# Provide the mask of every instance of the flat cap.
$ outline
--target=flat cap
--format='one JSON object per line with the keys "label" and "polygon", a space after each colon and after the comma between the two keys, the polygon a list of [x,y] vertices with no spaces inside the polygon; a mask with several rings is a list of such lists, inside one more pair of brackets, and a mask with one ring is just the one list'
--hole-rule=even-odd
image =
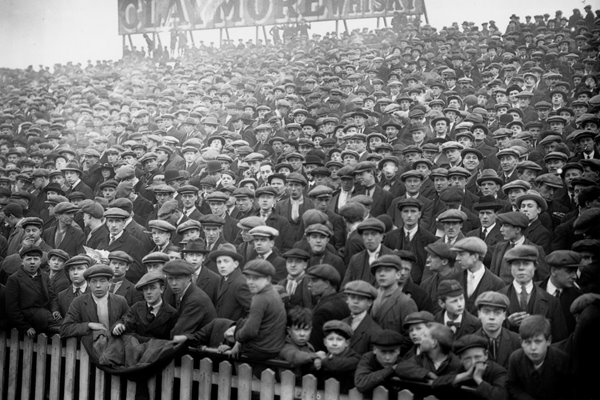
{"label": "flat cap", "polygon": [[502,186],[502,191],[507,195],[509,191],[513,189],[521,189],[526,191],[531,189],[531,185],[529,182],[522,180],[516,180],[509,182]]}
{"label": "flat cap", "polygon": [[487,350],[489,344],[487,339],[479,335],[472,334],[468,334],[461,337],[455,341],[453,345],[453,349],[454,353],[459,355],[468,350],[472,348],[482,348]]}
{"label": "flat cap", "polygon": [[378,293],[376,288],[367,282],[362,280],[356,280],[347,283],[344,288],[343,292],[346,294],[351,294],[369,298],[371,299],[375,299]]}
{"label": "flat cap", "polygon": [[503,208],[504,205],[493,196],[483,196],[473,205],[473,209],[477,211],[486,210],[490,210],[497,211]]}
{"label": "flat cap", "polygon": [[243,257],[238,252],[234,245],[228,243],[220,244],[217,249],[210,252],[209,257],[211,260],[215,260],[221,256],[226,256],[230,257],[234,260],[241,262],[243,261]]}
{"label": "flat cap", "polygon": [[337,287],[341,280],[340,274],[332,265],[328,264],[320,264],[310,267],[305,273],[310,276],[325,280],[330,282],[332,286]]}
{"label": "flat cap", "polygon": [[318,233],[328,237],[331,237],[333,234],[330,228],[327,226],[323,224],[317,223],[318,224],[313,224],[308,226],[305,230],[305,235],[309,235],[313,233]]}
{"label": "flat cap", "polygon": [[333,189],[327,186],[323,185],[318,185],[308,192],[308,196],[312,198],[327,197],[331,197],[333,193]]}
{"label": "flat cap", "polygon": [[551,173],[546,173],[536,177],[535,181],[538,185],[543,184],[559,189],[563,188],[564,186],[563,182],[559,176]]}
{"label": "flat cap", "polygon": [[422,182],[425,178],[425,177],[421,171],[415,170],[408,170],[400,175],[400,180],[403,182],[407,180],[409,178],[417,178],[421,180]]}
{"label": "flat cap", "polygon": [[79,265],[86,265],[86,267],[88,267],[93,264],[92,263],[93,261],[89,256],[85,255],[77,255],[68,259],[65,263],[63,268],[68,274],[69,269],[74,266]]}
{"label": "flat cap", "polygon": [[310,258],[310,254],[306,251],[302,249],[298,248],[293,248],[282,254],[282,257],[286,259],[291,258],[303,260],[309,260]]}
{"label": "flat cap", "polygon": [[176,276],[186,276],[191,275],[195,272],[193,266],[189,263],[183,260],[178,259],[169,261],[165,264],[163,268],[163,272],[167,275]]}
{"label": "flat cap", "polygon": [[399,332],[389,329],[381,329],[376,332],[371,338],[371,344],[379,348],[386,349],[394,349],[399,347],[403,344],[405,339]]}
{"label": "flat cap", "polygon": [[539,258],[539,253],[537,247],[532,245],[517,245],[505,253],[504,258],[509,263],[520,260],[529,261],[535,261]]}
{"label": "flat cap", "polygon": [[291,172],[287,177],[287,183],[298,183],[304,186],[308,185],[307,184],[307,181],[305,177],[299,173],[295,172]]}
{"label": "flat cap", "polygon": [[401,210],[406,207],[413,207],[419,209],[417,210],[421,210],[423,206],[423,204],[420,200],[413,198],[403,198],[397,202],[397,207],[400,211]]}
{"label": "flat cap", "polygon": [[353,334],[351,327],[346,323],[342,321],[338,320],[329,320],[324,324],[322,329],[325,337],[332,332],[338,333],[339,334],[347,339],[351,338]]}
{"label": "flat cap", "polygon": [[246,230],[250,230],[255,227],[262,225],[264,225],[264,219],[258,216],[250,216],[248,217],[242,218],[237,224],[238,228]]}
{"label": "flat cap", "polygon": [[201,223],[203,227],[213,226],[221,227],[225,224],[225,220],[222,218],[216,215],[212,214],[207,214],[202,216],[198,219],[200,223]]}
{"label": "flat cap", "polygon": [[[253,197],[258,198],[262,195],[277,197],[278,193],[277,189],[271,186],[264,186],[256,189],[256,190]],[[234,196],[237,197],[239,196]]]}
{"label": "flat cap", "polygon": [[434,316],[430,312],[426,311],[417,311],[419,312],[414,312],[407,315],[403,322],[403,326],[405,330],[411,325],[424,323],[425,324],[429,323],[434,321]]}
{"label": "flat cap", "polygon": [[162,252],[151,252],[142,258],[142,263],[144,264],[157,263],[165,263],[169,261],[170,259],[168,255]]}
{"label": "flat cap", "polygon": [[254,260],[248,261],[244,267],[243,272],[244,275],[250,275],[268,277],[273,277],[276,272],[275,268],[269,261],[262,259],[256,259]]}
{"label": "flat cap", "polygon": [[453,251],[465,251],[471,253],[475,253],[479,254],[484,257],[487,252],[487,244],[481,239],[477,237],[466,237],[456,242],[451,249]]}
{"label": "flat cap", "polygon": [[187,242],[181,250],[181,253],[197,253],[206,254],[210,252],[210,251],[205,245],[203,241],[199,239],[195,239]]}
{"label": "flat cap", "polygon": [[448,209],[440,214],[437,218],[438,223],[439,222],[458,222],[462,223],[466,221],[467,219],[467,215],[462,211],[455,209]]}
{"label": "flat cap", "polygon": [[27,245],[22,248],[19,252],[20,257],[22,258],[28,255],[36,255],[40,257],[44,256],[43,255],[43,251],[39,246],[35,245]]}
{"label": "flat cap", "polygon": [[367,230],[372,230],[381,233],[385,233],[386,229],[385,224],[380,220],[376,218],[368,218],[363,221],[356,226],[356,231],[360,234]]}
{"label": "flat cap", "polygon": [[103,217],[104,213],[104,208],[98,203],[94,201],[90,201],[80,207],[82,212],[91,216],[97,219],[101,219]]}
{"label": "flat cap", "polygon": [[440,200],[446,203],[461,203],[463,200],[465,195],[465,191],[461,188],[457,186],[449,186],[441,191],[439,195]]}
{"label": "flat cap", "polygon": [[146,286],[153,283],[157,282],[165,284],[166,279],[163,273],[156,271],[150,271],[143,275],[137,283],[136,282],[135,288],[138,290],[142,290]]}
{"label": "flat cap", "polygon": [[115,260],[122,261],[128,264],[133,262],[133,258],[126,253],[126,252],[118,250],[119,251],[113,251],[109,253],[108,258],[110,260]]}
{"label": "flat cap", "polygon": [[538,192],[533,190],[530,190],[516,198],[516,203],[517,207],[521,208],[521,203],[526,200],[532,200],[536,202],[542,211],[542,212],[547,210],[548,206],[546,201]]}
{"label": "flat cap", "polygon": [[238,188],[233,191],[232,195],[236,198],[255,198],[255,192],[251,189],[247,187],[241,187],[243,188]]}
{"label": "flat cap", "polygon": [[454,263],[456,256],[447,244],[442,241],[435,241],[425,246],[425,251],[430,254],[434,255],[442,259],[447,259]]}
{"label": "flat cap", "polygon": [[177,226],[176,231],[177,234],[183,234],[183,233],[193,229],[200,230],[201,226],[200,222],[193,219],[190,219],[186,221]]}
{"label": "flat cap", "polygon": [[465,293],[462,286],[458,281],[451,279],[447,280],[442,280],[439,284],[437,290],[437,294],[438,298],[451,297],[456,297]]}
{"label": "flat cap", "polygon": [[198,194],[199,190],[198,187],[197,187],[193,185],[183,185],[178,188],[177,191],[180,194]]}
{"label": "flat cap", "polygon": [[54,256],[59,258],[66,262],[68,259],[69,261],[70,256],[67,252],[61,249],[51,249],[53,250],[48,251],[47,255],[48,259],[49,259]]}
{"label": "flat cap", "polygon": [[267,225],[262,225],[252,228],[249,232],[249,234],[253,236],[274,238],[279,236],[279,231],[276,229]]}
{"label": "flat cap", "polygon": [[520,227],[524,229],[528,227],[529,223],[528,217],[524,213],[518,212],[508,212],[506,213],[498,214],[497,219],[501,224],[512,225],[510,226]]}
{"label": "flat cap", "polygon": [[477,308],[485,306],[500,308],[505,310],[509,307],[510,303],[509,298],[505,295],[501,293],[494,291],[487,291],[480,294],[475,300],[475,304]]}
{"label": "flat cap", "polygon": [[556,250],[549,254],[545,258],[547,263],[550,267],[567,268],[579,268],[581,261],[581,256],[578,252],[571,250]]}
{"label": "flat cap", "polygon": [[105,264],[95,264],[84,271],[83,275],[86,280],[90,280],[94,278],[103,277],[110,279],[115,275],[111,267]]}
{"label": "flat cap", "polygon": [[177,191],[171,186],[166,184],[160,184],[158,185],[152,186],[151,189],[154,193],[160,193],[173,194]]}
{"label": "flat cap", "polygon": [[35,226],[39,228],[43,227],[43,221],[41,218],[35,217],[25,217],[21,222],[21,227],[24,228],[27,226]]}
{"label": "flat cap", "polygon": [[452,167],[448,169],[448,175],[449,177],[454,176],[461,176],[465,178],[470,178],[471,174],[466,168],[457,166],[456,167]]}
{"label": "flat cap", "polygon": [[347,219],[354,220],[361,218],[365,215],[366,210],[367,210],[365,206],[360,203],[356,202],[349,202],[343,206],[338,210],[338,214],[343,217]]}
{"label": "flat cap", "polygon": [[72,203],[68,202],[62,202],[57,204],[54,208],[54,210],[55,214],[74,213],[79,210],[79,207]]}
{"label": "flat cap", "polygon": [[591,208],[582,211],[573,224],[574,232],[576,234],[583,234],[593,229],[597,229],[598,225],[600,222],[600,208]]}
{"label": "flat cap", "polygon": [[224,203],[228,201],[229,197],[230,196],[220,191],[215,191],[208,194],[207,194],[205,198],[207,202],[211,202]]}
{"label": "flat cap", "polygon": [[401,270],[401,259],[398,255],[392,254],[387,254],[389,255],[384,255],[378,258],[371,264],[370,268],[372,273],[375,273],[378,268],[383,267],[389,267],[394,268],[397,270]]}
{"label": "flat cap", "polygon": [[148,222],[148,227],[151,229],[156,229],[165,232],[174,232],[177,228],[165,220],[152,220]]}
{"label": "flat cap", "polygon": [[366,161],[362,161],[355,165],[354,168],[353,174],[356,175],[356,174],[360,174],[366,171],[372,171],[375,169],[375,165],[373,163]]}

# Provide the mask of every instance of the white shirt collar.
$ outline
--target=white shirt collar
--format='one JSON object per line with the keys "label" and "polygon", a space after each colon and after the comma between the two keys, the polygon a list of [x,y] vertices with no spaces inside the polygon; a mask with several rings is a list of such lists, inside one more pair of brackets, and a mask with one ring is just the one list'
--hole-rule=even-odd
{"label": "white shirt collar", "polygon": [[[516,280],[513,280],[513,286],[515,289],[517,294],[520,294],[521,292],[521,284],[517,283]],[[526,290],[527,294],[531,294],[531,293],[533,289],[533,282],[531,281],[525,285]]]}
{"label": "white shirt collar", "polygon": [[448,316],[448,314],[446,310],[444,313],[444,324],[446,324],[450,321],[451,321],[457,324],[461,324],[462,322],[463,314],[460,314],[458,318],[454,320],[451,320]]}
{"label": "white shirt collar", "polygon": [[368,254],[371,255],[380,255],[378,254],[382,251],[381,250],[382,245],[380,244],[376,250],[372,252],[367,249]]}
{"label": "white shirt collar", "polygon": [[554,296],[556,291],[559,290],[552,282],[551,279],[548,279],[546,290],[550,295]]}
{"label": "white shirt collar", "polygon": [[80,291],[80,293],[84,293],[87,289],[87,281],[84,281],[82,285],[78,287],[72,285],[73,294],[78,288]]}

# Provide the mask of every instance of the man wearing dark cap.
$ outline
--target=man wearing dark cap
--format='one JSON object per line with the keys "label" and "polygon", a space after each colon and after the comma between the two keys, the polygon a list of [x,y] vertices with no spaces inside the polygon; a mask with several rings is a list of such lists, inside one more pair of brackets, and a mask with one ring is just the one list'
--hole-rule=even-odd
{"label": "man wearing dark cap", "polygon": [[435,321],[450,327],[454,334],[454,339],[457,339],[466,334],[474,333],[481,325],[480,321],[472,314],[466,310],[465,305],[464,289],[460,283],[453,279],[441,280],[438,289],[438,304],[442,309],[435,316]]}
{"label": "man wearing dark cap", "polygon": [[371,162],[363,161],[356,165],[353,171],[353,176],[357,179],[361,186],[359,189],[355,188],[352,196],[363,194],[373,199],[373,203],[371,207],[371,215],[376,217],[387,212],[393,200],[392,195],[388,192],[383,190],[376,184],[375,175],[375,167]]}
{"label": "man wearing dark cap", "polygon": [[51,303],[51,309],[53,313],[58,313],[62,319],[66,315],[71,304],[74,298],[89,292],[87,282],[83,275],[85,271],[90,265],[92,261],[89,257],[82,255],[78,255],[67,260],[63,268],[64,271],[67,275],[70,283],[68,287],[58,293]]}
{"label": "man wearing dark cap", "polygon": [[478,212],[480,227],[470,231],[465,235],[468,237],[479,237],[490,247],[503,240],[500,230],[500,225],[496,219],[496,213],[503,208],[503,204],[492,196],[483,196],[473,205],[473,209]]}
{"label": "man wearing dark cap", "polygon": [[[9,203],[3,207],[2,212],[3,210],[5,224],[10,228],[6,239],[8,247],[6,251],[6,255],[17,254],[22,246],[22,242],[24,234],[24,231],[20,225],[20,221],[23,220],[23,207],[17,203]],[[1,243],[4,237],[0,238]]]}
{"label": "man wearing dark cap", "polygon": [[[476,335],[466,335],[455,341],[453,345],[453,351],[460,359],[463,368],[455,373],[444,375],[436,379],[433,384],[436,395],[441,398],[453,398],[497,400],[507,399],[506,383],[507,379],[507,369],[489,359],[488,342],[483,338]],[[466,392],[460,389],[461,386],[473,388],[474,392]]]}
{"label": "man wearing dark cap", "polygon": [[345,245],[346,235],[346,227],[343,219],[341,216],[334,212],[331,206],[331,202],[333,191],[330,187],[322,185],[318,185],[311,190],[308,194],[313,201],[316,210],[320,211],[326,214],[333,229],[332,245],[337,249],[341,248]]}
{"label": "man wearing dark cap", "polygon": [[437,301],[438,297],[437,292],[438,286],[441,281],[445,279],[454,279],[459,272],[455,265],[455,255],[445,243],[439,241],[428,244],[425,248],[427,256],[425,264],[425,269],[429,270],[429,276],[423,280],[419,286],[428,294],[433,306],[433,312],[441,310]]}
{"label": "man wearing dark cap", "polygon": [[346,283],[342,292],[346,295],[346,302],[350,311],[351,315],[342,321],[348,324],[353,332],[349,345],[355,352],[361,355],[368,352],[372,347],[372,341],[374,337],[381,329],[377,323],[372,318],[369,313],[373,302],[377,296],[377,289],[367,282],[360,280],[357,280]]}
{"label": "man wearing dark cap", "polygon": [[287,277],[279,282],[279,285],[285,288],[287,294],[286,301],[286,308],[290,309],[296,306],[312,309],[313,303],[312,296],[308,287],[308,279],[306,276],[306,271],[310,257],[309,253],[299,248],[294,248],[289,250],[282,255],[286,262]]}
{"label": "man wearing dark cap", "polygon": [[538,285],[552,296],[558,298],[566,321],[568,332],[571,333],[575,330],[575,319],[570,310],[572,302],[583,293],[577,284],[577,271],[581,264],[581,256],[577,252],[570,250],[557,250],[546,256],[546,261],[550,269],[550,276],[538,284]]}
{"label": "man wearing dark cap", "polygon": [[374,262],[381,256],[389,254],[393,254],[393,250],[381,244],[385,233],[385,224],[377,218],[367,218],[358,225],[356,230],[362,239],[365,249],[353,255],[350,260],[341,285],[343,287],[350,281],[360,280],[365,281],[371,284],[375,284],[375,278],[371,271],[370,265]]}
{"label": "man wearing dark cap", "polygon": [[277,230],[279,234],[275,239],[275,245],[280,251],[285,252],[293,247],[296,236],[292,229],[288,229],[289,224],[287,219],[283,216],[276,213],[274,209],[276,202],[277,191],[272,187],[266,186],[257,189],[254,194],[256,199],[257,207],[255,214],[263,219],[265,224]]}
{"label": "man wearing dark cap", "polygon": [[81,210],[83,218],[85,232],[87,232],[84,245],[93,249],[98,249],[108,244],[108,230],[103,220],[104,209],[99,203],[89,200],[84,203],[81,207]]}
{"label": "man wearing dark cap", "polygon": [[222,244],[227,243],[227,241],[223,238],[222,234],[222,230],[224,223],[224,219],[211,214],[207,214],[202,216],[199,220],[202,226],[203,231],[206,243],[206,246],[209,251],[216,249]]}
{"label": "man wearing dark cap", "polygon": [[66,251],[71,257],[83,252],[83,245],[85,240],[85,236],[82,230],[78,225],[73,223],[75,214],[80,208],[71,203],[65,202],[61,202],[54,207],[54,212],[58,222],[55,226],[48,228],[43,232],[42,237],[49,246]]}
{"label": "man wearing dark cap", "polygon": [[394,375],[394,370],[397,364],[400,360],[401,347],[404,341],[403,337],[400,333],[390,329],[382,329],[373,335],[371,342],[373,346],[373,350],[363,355],[356,369],[355,376],[355,386],[364,395],[368,396],[372,390],[379,386],[386,386]]}
{"label": "man wearing dark cap", "polygon": [[346,274],[346,266],[343,260],[337,255],[333,246],[329,246],[329,241],[332,235],[331,229],[328,226],[321,223],[316,223],[308,226],[305,231],[306,240],[309,246],[309,251],[310,257],[308,267],[321,264],[328,264],[332,266],[337,270],[340,277]]}
{"label": "man wearing dark cap", "polygon": [[302,229],[297,229],[301,223],[301,217],[304,213],[306,211],[313,208],[314,206],[311,200],[307,198],[305,198],[303,193],[307,185],[307,181],[305,177],[298,173],[289,173],[286,182],[290,197],[282,201],[278,202],[275,206],[274,212],[286,218],[291,225],[290,231],[294,233],[293,238],[295,242],[301,239],[303,234]]}
{"label": "man wearing dark cap", "polygon": [[209,256],[215,263],[217,271],[221,277],[217,287],[217,295],[215,303],[216,312],[218,318],[225,318],[236,321],[246,316],[250,308],[251,300],[251,295],[240,267],[242,257],[236,250],[235,246],[228,244],[221,244],[218,249],[212,251]]}
{"label": "man wearing dark cap", "polygon": [[212,302],[206,293],[196,285],[192,281],[194,270],[191,264],[183,260],[173,260],[166,263],[163,269],[165,275],[170,289],[170,295],[165,300],[175,308],[178,316],[177,321],[170,333],[171,337],[181,335],[190,334],[198,330],[216,318],[216,312]]}
{"label": "man wearing dark cap", "polygon": [[202,289],[209,297],[214,304],[216,304],[217,296],[217,292],[219,285],[220,278],[218,274],[205,266],[204,263],[205,258],[208,253],[203,241],[200,239],[194,239],[186,243],[181,250],[182,259],[189,263],[194,269],[192,280],[192,282]]}
{"label": "man wearing dark cap", "polygon": [[167,340],[171,339],[171,331],[177,320],[177,311],[169,304],[162,299],[166,286],[166,279],[163,273],[156,272],[145,273],[135,286],[135,289],[143,294],[143,298],[131,306],[124,319],[126,333],[135,335],[140,341],[146,341],[151,338]]}
{"label": "man wearing dark cap", "polygon": [[126,274],[134,260],[125,252],[119,250],[117,251],[110,252],[108,256],[109,264],[113,271],[113,277],[110,285],[109,292],[112,293],[123,296],[127,300],[127,304],[131,306],[138,301],[143,300],[140,292],[136,290],[134,284],[126,278]]}
{"label": "man wearing dark cap", "polygon": [[85,198],[92,199],[94,196],[93,190],[82,180],[83,172],[80,167],[76,164],[71,164],[66,165],[68,166],[62,169],[68,189],[64,191],[66,196],[73,192],[80,192],[84,194]]}
{"label": "man wearing dark cap", "polygon": [[50,334],[58,332],[58,324],[50,309],[50,301],[55,294],[50,289],[48,275],[40,270],[43,255],[43,251],[35,245],[27,245],[20,250],[19,254],[22,260],[22,264],[20,269],[8,277],[6,284],[6,311],[10,324],[21,332],[31,337],[44,332]]}
{"label": "man wearing dark cap", "polygon": [[316,350],[325,350],[324,342],[323,325],[330,320],[342,320],[350,315],[349,309],[345,301],[343,293],[337,293],[337,289],[341,280],[340,274],[334,267],[328,264],[318,264],[310,267],[306,272],[308,280],[308,288],[313,296],[315,303],[313,310],[313,328],[310,340]]}
{"label": "man wearing dark cap", "polygon": [[85,270],[84,275],[89,287],[89,293],[78,296],[72,302],[60,328],[60,335],[65,338],[79,336],[85,336],[91,334],[95,331],[108,331],[107,334],[120,335],[125,331],[123,320],[129,308],[125,299],[121,296],[109,293],[110,282],[114,273],[108,265],[97,264]]}
{"label": "man wearing dark cap", "polygon": [[552,340],[561,341],[569,335],[560,303],[558,298],[550,295],[543,289],[534,284],[534,276],[539,256],[537,247],[529,245],[519,245],[507,251],[504,257],[510,266],[513,281],[499,292],[509,297],[510,302],[507,312],[508,328],[516,332],[524,319],[530,315],[539,314],[550,320],[552,332]]}

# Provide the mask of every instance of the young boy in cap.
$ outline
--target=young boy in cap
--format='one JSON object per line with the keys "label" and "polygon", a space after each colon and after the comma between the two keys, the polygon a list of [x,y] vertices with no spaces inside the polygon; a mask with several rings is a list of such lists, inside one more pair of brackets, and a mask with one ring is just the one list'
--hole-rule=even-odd
{"label": "young boy in cap", "polygon": [[[433,382],[433,390],[438,398],[451,398],[493,400],[503,400],[507,398],[506,384],[507,372],[505,368],[488,359],[488,342],[483,338],[476,335],[465,335],[456,341],[453,346],[455,354],[459,357],[462,367],[459,372],[441,376]],[[461,390],[459,386],[466,386],[474,389],[474,393]]]}
{"label": "young boy in cap", "polygon": [[156,271],[146,273],[138,282],[134,288],[143,294],[143,299],[133,304],[125,316],[124,321],[126,332],[134,335],[141,341],[146,341],[152,338],[162,339],[167,340],[171,339],[171,331],[177,320],[177,310],[167,303],[163,301],[162,297],[166,287],[166,278],[162,273]]}
{"label": "young boy in cap", "polygon": [[158,271],[163,274],[163,268],[166,263],[170,260],[168,255],[161,252],[152,252],[143,257],[142,262],[143,265],[147,271],[147,272]]}
{"label": "young boy in cap", "polygon": [[249,233],[253,239],[253,244],[257,259],[263,259],[269,261],[275,268],[276,272],[273,279],[277,282],[285,277],[286,275],[285,259],[278,254],[278,251],[275,247],[275,240],[279,235],[279,231],[276,229],[266,225],[261,225],[250,230]]}
{"label": "young boy in cap", "polygon": [[372,285],[364,281],[358,280],[349,282],[344,287],[343,293],[346,295],[346,302],[350,311],[351,315],[342,321],[348,324],[351,328],[353,332],[349,345],[357,353],[361,355],[371,350],[372,346],[371,342],[374,335],[381,329],[377,323],[370,316],[369,312],[374,300],[377,296],[377,290]]}
{"label": "young boy in cap", "polygon": [[236,250],[235,246],[231,244],[222,244],[218,249],[211,252],[209,256],[214,262],[220,277],[217,288],[217,295],[215,305],[218,318],[227,318],[236,321],[246,316],[250,308],[252,297],[245,279],[240,268],[242,257]]}
{"label": "young boy in cap", "polygon": [[428,328],[424,333],[420,343],[420,354],[399,363],[395,369],[396,375],[402,378],[432,382],[439,377],[448,374],[459,372],[462,366],[459,359],[451,352],[453,337],[453,331],[448,327],[439,323],[432,322],[428,324]]}
{"label": "young boy in cap", "polygon": [[519,334],[521,338],[521,348],[513,353],[509,359],[507,389],[511,398],[529,398],[553,400],[558,399],[572,399],[572,393],[573,387],[570,383],[572,378],[569,368],[568,356],[560,350],[550,346],[552,340],[550,323],[543,315],[532,315],[524,318],[519,328]]}
{"label": "young boy in cap", "polygon": [[19,253],[22,260],[21,269],[9,276],[6,285],[6,310],[10,324],[31,338],[41,332],[54,333],[58,331],[58,319],[50,312],[50,301],[54,294],[50,292],[48,275],[40,270],[43,252],[38,246],[30,245],[21,249]]}
{"label": "young boy in cap", "polygon": [[74,298],[88,292],[88,285],[86,280],[83,275],[84,271],[89,267],[92,262],[90,258],[84,255],[78,255],[70,259],[65,263],[63,268],[64,272],[69,277],[70,285],[59,293],[51,303],[51,309],[55,317],[63,318],[66,314]]}
{"label": "young boy in cap", "polygon": [[429,296],[432,302],[434,311],[437,312],[441,310],[437,302],[438,296],[437,292],[439,283],[445,279],[453,279],[458,273],[457,268],[454,267],[455,255],[450,249],[448,245],[440,241],[428,244],[425,248],[427,255],[425,268],[429,270],[430,275],[421,282],[420,286]]}
{"label": "young boy in cap", "polygon": [[172,243],[171,238],[173,233],[176,229],[173,225],[166,221],[160,220],[152,220],[148,222],[148,227],[150,228],[152,240],[155,246],[151,251],[160,251],[165,252],[165,249]]}
{"label": "young boy in cap", "polygon": [[108,257],[109,265],[113,270],[113,277],[110,284],[109,292],[122,296],[127,300],[127,304],[130,306],[143,299],[141,293],[137,291],[133,283],[126,278],[126,274],[132,264],[133,260],[128,254],[120,250],[110,252]]}
{"label": "young boy in cap", "polygon": [[506,311],[510,303],[508,297],[500,293],[492,291],[488,291],[479,295],[475,302],[478,312],[478,317],[483,325],[475,333],[488,341],[488,358],[506,368],[508,367],[508,360],[510,355],[520,347],[520,340],[519,335],[503,327],[506,316]]}
{"label": "young boy in cap", "polygon": [[313,303],[312,296],[308,287],[308,278],[306,278],[306,270],[308,266],[308,262],[310,255],[304,250],[298,248],[294,248],[284,253],[283,257],[286,261],[286,265],[287,277],[278,283],[285,288],[287,294],[286,303],[286,307],[290,309],[296,306],[304,307],[312,309]]}
{"label": "young boy in cap", "polygon": [[97,264],[85,270],[84,276],[89,286],[89,293],[76,297],[71,304],[60,328],[61,337],[85,336],[98,330],[105,331],[113,335],[121,335],[125,330],[125,326],[122,321],[129,308],[125,299],[121,296],[109,293],[110,280],[113,276],[113,270],[106,264]]}
{"label": "young boy in cap", "polygon": [[310,309],[297,306],[288,311],[287,316],[287,334],[284,345],[279,355],[279,357],[290,363],[292,367],[296,368],[297,376],[301,376],[309,372],[312,368],[314,360],[318,358],[314,348],[309,342],[312,329],[312,313]]}
{"label": "young boy in cap", "polygon": [[64,267],[65,262],[69,259],[69,255],[63,250],[57,249],[52,249],[47,254],[48,259],[47,263],[49,272],[49,283],[52,288],[52,291],[56,294],[60,293],[63,290],[70,286],[70,282]]}
{"label": "young boy in cap", "polygon": [[277,357],[284,345],[285,339],[286,314],[284,305],[279,295],[272,285],[271,280],[275,273],[275,269],[272,264],[265,260],[256,259],[247,263],[243,271],[247,281],[248,287],[253,296],[248,316],[242,326],[233,327],[226,331],[225,336],[233,336],[236,342],[231,354],[240,354],[258,361]]}
{"label": "young boy in cap", "polygon": [[461,284],[455,280],[443,280],[438,287],[438,304],[442,310],[436,314],[435,321],[444,324],[450,328],[454,334],[454,339],[457,339],[466,334],[471,334],[477,330],[481,325],[479,320],[465,309],[465,305],[464,290]]}
{"label": "young boy in cap", "polygon": [[405,319],[403,325],[405,332],[407,332],[410,343],[408,343],[404,340],[403,345],[403,349],[406,348],[402,355],[402,359],[406,360],[412,358],[412,357],[421,353],[420,344],[428,329],[428,324],[434,321],[434,317],[429,311],[419,311],[409,314]]}
{"label": "young boy in cap", "polygon": [[391,377],[395,376],[395,368],[400,359],[401,347],[404,340],[403,335],[393,330],[383,329],[374,334],[372,342],[373,346],[373,350],[363,355],[358,363],[354,377],[354,381],[355,387],[367,397],[376,386],[385,385]]}
{"label": "young boy in cap", "polygon": [[217,298],[217,291],[219,287],[220,276],[205,266],[204,263],[205,257],[208,252],[202,240],[193,240],[186,243],[181,252],[182,258],[192,266],[194,270],[192,281],[206,293],[215,305]]}
{"label": "young boy in cap", "polygon": [[327,351],[319,351],[316,353],[317,357],[314,361],[314,368],[319,371],[318,375],[322,383],[329,378],[335,378],[340,384],[340,392],[346,392],[354,386],[353,374],[360,359],[360,355],[353,350],[349,345],[352,334],[352,330],[349,325],[339,320],[330,320],[323,325],[324,339],[324,344]]}

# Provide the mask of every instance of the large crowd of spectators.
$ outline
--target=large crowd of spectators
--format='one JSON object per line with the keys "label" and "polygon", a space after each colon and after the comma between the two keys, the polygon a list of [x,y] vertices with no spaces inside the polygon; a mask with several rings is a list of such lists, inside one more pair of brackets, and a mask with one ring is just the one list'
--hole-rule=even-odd
{"label": "large crowd of spectators", "polygon": [[428,383],[438,398],[454,398],[462,385],[473,390],[459,395],[490,399],[591,399],[596,397],[595,377],[600,347],[600,17],[587,6],[571,15],[512,16],[503,34],[493,20],[480,26],[467,22],[439,29],[397,15],[390,28],[309,36],[308,27],[271,42],[226,42],[220,47],[187,44],[176,52],[153,48],[127,51],[122,60],[21,70],[0,69],[0,325],[32,337],[43,332],[65,337],[99,335],[162,339],[259,361],[281,358],[301,374],[314,373],[323,381],[334,376],[344,391],[354,387],[368,395],[376,386],[389,384],[392,377]]}

